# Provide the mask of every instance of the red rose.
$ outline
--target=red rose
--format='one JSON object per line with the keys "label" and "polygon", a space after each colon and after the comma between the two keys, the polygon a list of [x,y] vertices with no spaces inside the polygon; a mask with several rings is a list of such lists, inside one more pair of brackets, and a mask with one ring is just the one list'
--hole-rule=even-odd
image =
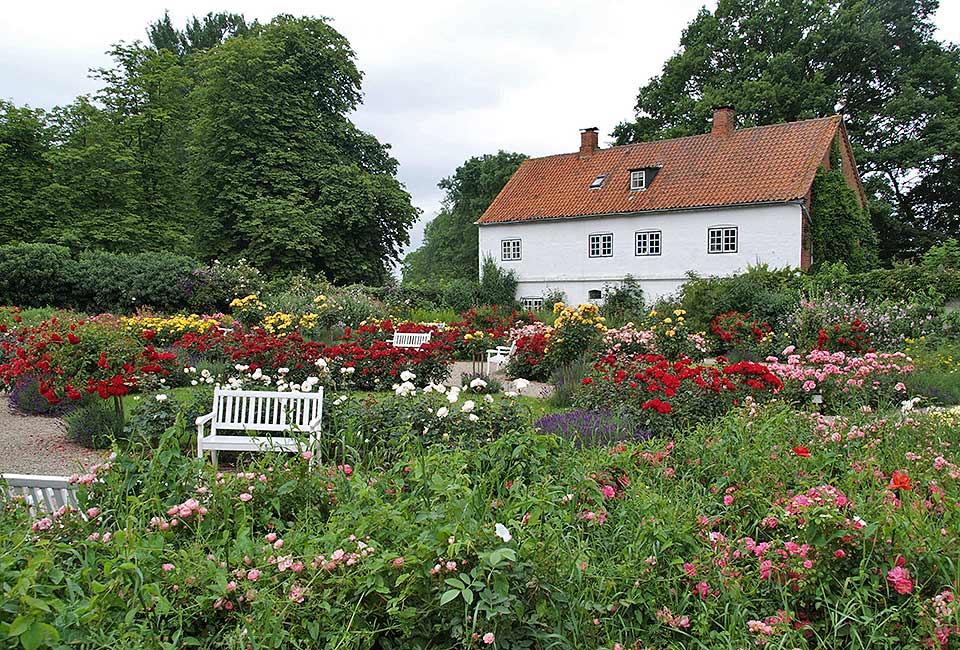
{"label": "red rose", "polygon": [[152,341],[156,334],[155,330],[145,329],[142,333],[143,338],[148,341]]}
{"label": "red rose", "polygon": [[582,385],[588,385],[592,384],[593,381],[591,377],[586,377],[582,379]]}
{"label": "red rose", "polygon": [[797,446],[793,448],[794,454],[799,457],[809,458],[811,455],[807,447],[803,446]]}

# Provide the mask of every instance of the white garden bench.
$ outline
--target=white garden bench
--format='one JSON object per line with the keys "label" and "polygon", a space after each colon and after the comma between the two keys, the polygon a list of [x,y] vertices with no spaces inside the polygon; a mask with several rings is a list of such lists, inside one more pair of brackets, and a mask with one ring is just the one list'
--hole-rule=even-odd
{"label": "white garden bench", "polygon": [[8,499],[21,498],[30,506],[31,515],[36,516],[41,513],[50,514],[55,512],[64,506],[77,507],[78,504],[74,490],[67,477],[44,475],[10,474],[1,474],[0,481],[6,483],[5,493]]}
{"label": "white garden bench", "polygon": [[511,357],[516,353],[516,341],[509,346],[498,346],[495,348],[486,350],[487,359],[486,364],[486,373],[488,376],[492,374],[492,365],[497,363],[498,369],[504,364],[508,362]]}
{"label": "white garden bench", "polygon": [[[197,431],[197,454],[202,458],[207,451],[211,452],[211,461],[217,466],[217,451],[276,451],[297,452],[308,449],[316,454],[322,417],[323,397],[323,388],[319,387],[317,391],[309,393],[288,391],[280,392],[236,390],[217,388],[214,392],[213,411],[196,419]],[[288,435],[243,435],[248,432],[288,434],[297,431],[302,432],[308,439],[306,447],[302,439]],[[205,435],[204,428],[209,423],[209,434]]]}
{"label": "white garden bench", "polygon": [[401,348],[420,348],[431,340],[431,332],[394,332],[391,342],[394,347]]}

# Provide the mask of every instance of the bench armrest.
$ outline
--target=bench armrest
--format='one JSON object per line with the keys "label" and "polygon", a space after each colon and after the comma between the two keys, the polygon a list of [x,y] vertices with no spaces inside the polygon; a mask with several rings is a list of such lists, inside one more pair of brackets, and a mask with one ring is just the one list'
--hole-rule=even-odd
{"label": "bench armrest", "polygon": [[308,429],[310,432],[314,432],[318,430],[319,426],[322,422],[322,414],[309,422]]}
{"label": "bench armrest", "polygon": [[214,416],[213,412],[200,416],[196,418],[195,423],[197,426],[201,426],[206,423],[211,421]]}

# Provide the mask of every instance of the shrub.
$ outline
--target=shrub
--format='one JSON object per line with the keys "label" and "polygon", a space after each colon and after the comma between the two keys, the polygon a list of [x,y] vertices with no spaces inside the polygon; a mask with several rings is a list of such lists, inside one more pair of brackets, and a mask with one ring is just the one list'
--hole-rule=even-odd
{"label": "shrub", "polygon": [[225,264],[216,259],[206,268],[196,269],[181,280],[183,290],[189,297],[188,308],[199,312],[225,311],[233,299],[239,296],[262,293],[265,287],[265,280],[260,271],[243,258],[234,263]]}
{"label": "shrub", "polygon": [[575,306],[566,306],[561,303],[557,303],[553,306],[556,317],[552,330],[544,335],[548,339],[543,363],[551,370],[562,366],[596,351],[600,346],[603,334],[606,330],[604,323],[605,318],[600,316],[598,306],[591,304],[582,304]]}
{"label": "shrub", "polygon": [[461,279],[454,279],[447,283],[446,287],[443,292],[441,302],[442,306],[456,310],[459,312],[465,311],[478,304],[480,292],[480,286],[475,280]]}
{"label": "shrub", "polygon": [[855,409],[864,406],[877,407],[894,405],[906,397],[908,376],[914,369],[911,359],[902,353],[868,353],[861,356],[848,355],[841,351],[832,352],[816,349],[801,357],[788,347],[785,361],[778,361],[775,356],[768,359],[769,369],[784,382],[783,397],[799,407],[817,403],[825,412],[837,413],[846,408]]}
{"label": "shrub", "polygon": [[175,312],[189,303],[190,295],[189,280],[194,272],[202,267],[198,262],[188,257],[164,253],[116,254],[99,251],[82,254],[77,265],[76,273],[80,280],[75,299],[78,308],[96,312],[107,311],[129,312],[146,305],[163,312]]}
{"label": "shrub", "polygon": [[516,295],[518,283],[515,270],[502,270],[491,257],[486,257],[483,261],[479,286],[479,300],[480,304],[504,306],[512,308],[516,302]]}
{"label": "shrub", "polygon": [[122,439],[124,431],[124,415],[112,400],[104,400],[92,398],[71,412],[66,416],[67,428],[67,434],[70,439],[85,447],[93,449],[102,449],[109,448],[114,440]]}
{"label": "shrub", "polygon": [[749,313],[728,312],[717,316],[710,322],[710,330],[718,340],[720,353],[726,352],[736,346],[741,346],[746,343],[760,344],[772,338],[772,327],[766,322],[753,319]]}
{"label": "shrub", "polygon": [[624,358],[605,356],[595,363],[589,376],[585,377],[574,401],[577,406],[593,410],[613,410],[630,415],[644,429],[658,433],[680,430],[710,421],[722,415],[736,404],[749,400],[756,403],[767,401],[783,387],[783,383],[766,365],[742,361],[722,367],[694,365],[688,358],[672,362],[660,355],[638,355]]}
{"label": "shrub", "polygon": [[604,303],[602,309],[604,316],[613,322],[622,323],[632,319],[639,319],[645,313],[645,308],[642,289],[640,284],[633,276],[628,274],[621,283],[615,286],[606,286],[604,292]]}
{"label": "shrub", "polygon": [[16,305],[21,307],[68,306],[75,303],[74,294],[76,287],[75,282],[83,283],[86,279],[78,277],[77,263],[71,259],[69,248],[48,244],[17,244],[0,246],[0,304]]}
{"label": "shrub", "polygon": [[[177,417],[184,413],[186,406],[176,398],[166,393],[158,393],[153,395],[145,395],[139,400],[131,411],[123,430],[122,440],[126,442],[144,444],[152,448],[156,448],[167,430],[176,424]],[[195,436],[189,435],[182,441],[181,448],[188,450],[194,450]],[[194,430],[190,428],[184,431],[188,434],[192,434]],[[206,402],[207,410],[212,403],[212,399]]]}
{"label": "shrub", "polygon": [[549,340],[547,336],[553,329],[545,323],[539,321],[511,329],[509,335],[510,343],[516,345],[515,354],[509,359],[506,369],[506,374],[510,377],[518,377],[542,381],[547,379],[550,375],[551,370],[544,362],[545,353]]}
{"label": "shrub", "polygon": [[681,307],[690,314],[690,325],[695,330],[707,330],[710,322],[717,315],[732,312],[750,313],[758,320],[770,323],[777,329],[782,318],[796,306],[800,296],[801,272],[789,269],[771,270],[765,265],[751,267],[744,273],[726,277],[713,277],[703,278],[690,273],[681,290]]}

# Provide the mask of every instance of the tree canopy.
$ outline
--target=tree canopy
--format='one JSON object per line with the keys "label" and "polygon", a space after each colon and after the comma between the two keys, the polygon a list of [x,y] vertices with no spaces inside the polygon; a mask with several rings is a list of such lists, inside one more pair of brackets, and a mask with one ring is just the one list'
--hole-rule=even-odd
{"label": "tree canopy", "polygon": [[459,166],[453,175],[440,181],[438,186],[445,191],[442,209],[436,217],[426,225],[423,246],[405,256],[403,272],[404,281],[424,281],[432,279],[477,279],[479,268],[479,244],[477,227],[474,223],[483,213],[527,156],[523,154],[500,151],[498,153],[472,157]]}
{"label": "tree canopy", "polygon": [[401,252],[417,214],[409,195],[396,178],[397,164],[386,145],[356,127],[347,116],[361,104],[361,76],[348,40],[322,19],[279,16],[266,25],[248,24],[240,14],[209,14],[202,19],[193,18],[182,32],[175,29],[168,15],[148,28],[150,45],[120,43],[111,50],[114,66],[93,73],[103,84],[94,95],[46,112],[0,101],[0,222],[9,243],[38,242],[65,245],[75,252],[92,249],[118,252],[173,251],[208,260],[246,258],[268,271],[320,272],[337,282],[383,282]]}
{"label": "tree canopy", "polygon": [[743,126],[790,121],[839,113],[844,117],[867,188],[874,200],[871,210],[884,257],[916,255],[944,235],[960,235],[960,50],[937,40],[932,19],[939,5],[935,0],[720,0],[715,12],[703,8],[682,34],[679,51],[665,62],[661,73],[639,89],[635,120],[618,125],[613,134],[619,144],[707,132],[713,106],[734,105]]}

